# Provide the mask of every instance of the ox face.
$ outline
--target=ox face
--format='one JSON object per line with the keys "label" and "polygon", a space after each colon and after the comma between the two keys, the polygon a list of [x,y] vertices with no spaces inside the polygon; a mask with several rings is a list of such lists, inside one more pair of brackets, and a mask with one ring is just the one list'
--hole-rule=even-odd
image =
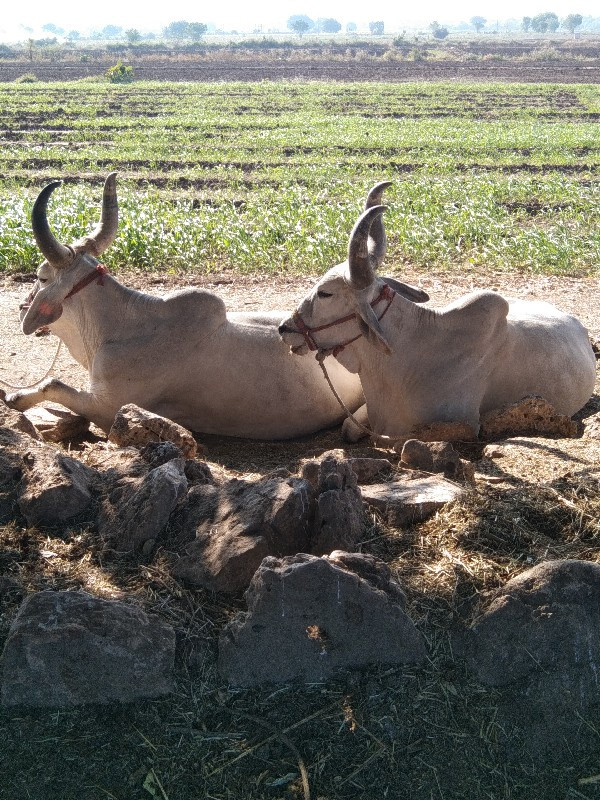
{"label": "ox face", "polygon": [[[292,316],[281,323],[279,331],[284,341],[295,355],[304,355],[312,350],[332,352],[336,357],[352,342],[364,337],[375,347],[389,355],[391,350],[380,323],[396,292],[415,302],[426,302],[429,298],[426,293],[395,280],[376,276],[376,267],[383,256],[382,247],[376,244],[384,236],[381,218],[385,206],[369,206],[360,216],[350,236],[347,262],[331,269],[316,285]],[[376,230],[372,236],[373,226]]]}
{"label": "ox face", "polygon": [[38,269],[36,282],[31,293],[20,307],[20,320],[24,334],[30,334],[42,327],[56,322],[63,314],[63,302],[77,290],[76,282],[86,273],[97,277],[97,270],[103,270],[96,258],[110,245],[116,236],[118,220],[116,192],[116,173],[111,173],[105,181],[101,220],[92,233],[72,246],[61,244],[51,232],[46,215],[49,198],[61,182],[53,182],[45,187],[37,198],[32,211],[32,222],[34,237],[45,259]]}

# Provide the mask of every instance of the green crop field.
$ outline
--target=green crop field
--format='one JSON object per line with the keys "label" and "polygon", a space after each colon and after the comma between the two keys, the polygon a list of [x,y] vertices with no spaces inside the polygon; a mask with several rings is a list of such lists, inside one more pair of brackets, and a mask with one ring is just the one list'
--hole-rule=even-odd
{"label": "green crop field", "polygon": [[343,259],[348,235],[367,189],[378,180],[394,180],[394,187],[387,192],[388,268],[400,272],[404,264],[439,269],[469,267],[581,275],[595,272],[600,262],[600,135],[600,87],[588,85],[480,84],[232,83],[228,84],[136,83],[125,86],[82,81],[66,83],[0,84],[0,271],[33,270],[39,260],[27,218],[36,193],[48,180],[60,178],[66,182],[50,202],[50,222],[65,242],[77,238],[96,220],[102,177],[117,170],[122,213],[119,237],[105,258],[114,270],[128,266],[157,270],[317,272]]}

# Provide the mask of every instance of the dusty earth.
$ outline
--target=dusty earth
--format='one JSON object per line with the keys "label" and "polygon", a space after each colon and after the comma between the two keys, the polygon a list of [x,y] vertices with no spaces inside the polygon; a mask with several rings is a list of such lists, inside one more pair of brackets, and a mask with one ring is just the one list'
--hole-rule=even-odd
{"label": "dusty earth", "polygon": [[[464,502],[448,506],[427,522],[397,531],[376,519],[360,549],[389,562],[407,592],[410,615],[427,634],[432,660],[418,672],[378,668],[329,683],[241,692],[225,688],[214,671],[214,639],[224,623],[244,602],[184,587],[170,575],[164,555],[134,563],[107,562],[92,531],[74,531],[61,535],[11,524],[0,530],[0,552],[28,593],[45,588],[84,588],[100,594],[106,577],[126,596],[175,625],[181,643],[177,692],[164,699],[125,706],[69,708],[55,714],[44,710],[0,711],[0,797],[12,800],[142,800],[149,797],[195,800],[199,797],[281,800],[307,800],[298,777],[299,753],[308,765],[315,797],[324,800],[418,800],[510,797],[514,800],[549,800],[597,797],[599,739],[595,712],[574,718],[560,691],[539,703],[486,690],[461,673],[446,642],[454,625],[467,625],[492,591],[528,567],[551,558],[576,558],[599,562],[600,430],[592,437],[588,432],[576,439],[520,438],[503,445],[500,459],[483,458],[480,445],[469,445],[460,455],[475,461],[476,481]],[[397,276],[427,290],[437,306],[475,288],[494,288],[508,295],[549,300],[583,320],[594,340],[600,339],[600,285],[598,279],[412,271]],[[214,275],[152,276],[132,272],[118,277],[125,284],[157,294],[193,284],[220,293],[231,310],[292,309],[313,281],[311,277]],[[0,379],[14,383],[31,383],[42,378],[56,353],[56,337],[25,337],[18,328],[18,305],[30,291],[32,276],[13,275],[0,281]],[[289,442],[263,443],[199,435],[208,463],[238,475],[257,477],[281,466],[296,470],[299,460],[340,446],[339,429]],[[74,385],[85,387],[86,375],[63,348],[52,374]],[[1,621],[3,633],[20,602],[10,592],[4,594]],[[391,455],[388,451],[361,443],[346,447],[351,455]],[[578,416],[585,422],[600,411],[600,383],[593,398]],[[86,446],[103,446],[99,438]]]}

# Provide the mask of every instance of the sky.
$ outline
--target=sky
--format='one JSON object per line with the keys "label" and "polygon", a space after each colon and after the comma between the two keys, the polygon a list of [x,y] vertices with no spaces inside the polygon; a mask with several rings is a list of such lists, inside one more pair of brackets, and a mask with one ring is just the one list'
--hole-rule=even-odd
{"label": "sky", "polygon": [[396,0],[380,0],[376,3],[365,4],[363,0],[233,0],[226,0],[204,7],[195,0],[171,0],[167,3],[150,3],[146,0],[104,0],[98,3],[75,0],[54,0],[50,3],[39,0],[29,0],[25,3],[4,2],[0,22],[0,41],[23,40],[30,35],[21,26],[31,27],[36,34],[42,35],[41,26],[51,22],[68,31],[75,30],[85,33],[101,29],[108,24],[137,29],[143,32],[159,32],[170,22],[183,19],[192,22],[214,23],[219,29],[251,32],[255,29],[286,29],[287,18],[294,14],[305,14],[311,18],[332,17],[343,23],[356,22],[360,30],[368,30],[368,21],[383,20],[389,33],[419,26],[425,27],[435,20],[442,24],[452,24],[468,20],[475,15],[486,17],[489,27],[504,19],[535,15],[547,11],[554,11],[561,19],[570,13],[600,16],[599,0],[455,0],[449,4],[446,0],[421,0],[417,3],[404,5]]}

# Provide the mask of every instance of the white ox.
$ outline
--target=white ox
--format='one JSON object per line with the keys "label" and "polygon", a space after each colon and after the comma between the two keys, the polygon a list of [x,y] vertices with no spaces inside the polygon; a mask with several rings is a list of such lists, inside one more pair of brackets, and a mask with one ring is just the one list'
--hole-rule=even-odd
{"label": "white ox", "polygon": [[[362,213],[350,236],[347,262],[330,269],[301,303],[294,315],[280,323],[280,333],[295,355],[305,355],[310,349],[334,354],[340,363],[361,378],[370,426],[375,434],[400,437],[411,434],[421,426],[440,421],[465,422],[478,432],[481,414],[531,395],[542,395],[559,413],[571,416],[584,406],[595,390],[595,358],[586,329],[577,319],[546,302],[509,300],[492,291],[476,291],[439,310],[415,305],[400,294],[390,292],[385,281],[378,277],[369,244],[369,231],[380,222],[385,206],[373,206]],[[346,425],[347,433],[360,438],[355,426]],[[359,421],[367,422],[364,413]]]}
{"label": "white ox", "polygon": [[[101,221],[92,234],[70,247],[59,242],[51,232],[46,215],[47,201],[59,182],[51,183],[40,192],[31,215],[35,239],[46,260],[39,267],[37,282],[21,314],[23,332],[30,335],[45,325],[65,343],[72,355],[89,373],[89,391],[79,391],[52,377],[34,388],[7,394],[6,402],[22,411],[44,400],[57,402],[108,431],[120,406],[131,402],[177,422],[194,431],[260,439],[284,439],[311,433],[338,424],[344,416],[315,361],[294,359],[276,331],[283,312],[227,314],[222,299],[207,291],[189,289],[160,299],[125,287],[103,269],[98,258],[116,237],[118,217],[115,173],[105,180]],[[363,402],[360,381],[331,358],[328,365],[345,403],[354,410]]]}

